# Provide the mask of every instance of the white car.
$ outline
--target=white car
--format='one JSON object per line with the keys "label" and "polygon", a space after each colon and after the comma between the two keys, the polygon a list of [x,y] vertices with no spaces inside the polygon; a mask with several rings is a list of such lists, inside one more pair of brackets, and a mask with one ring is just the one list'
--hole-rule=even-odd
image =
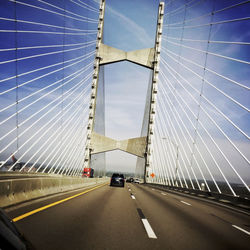
{"label": "white car", "polygon": [[140,184],[140,180],[137,178],[135,178],[133,182],[139,184]]}

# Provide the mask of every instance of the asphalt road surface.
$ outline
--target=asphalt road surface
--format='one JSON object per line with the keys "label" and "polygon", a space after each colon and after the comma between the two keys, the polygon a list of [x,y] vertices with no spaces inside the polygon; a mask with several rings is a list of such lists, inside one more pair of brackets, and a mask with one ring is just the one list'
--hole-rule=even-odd
{"label": "asphalt road surface", "polygon": [[[250,249],[250,220],[249,215],[241,213],[213,204],[163,191],[144,185],[126,183],[125,188],[117,187],[111,187],[107,184],[91,191],[70,199],[18,220],[16,224],[20,230],[38,250],[89,249],[131,249],[141,250],[148,249],[152,250],[157,249],[169,250],[174,249],[210,249],[228,249]],[[77,192],[51,198],[22,206],[13,210],[6,210],[12,219],[33,210],[69,197],[82,191]]]}

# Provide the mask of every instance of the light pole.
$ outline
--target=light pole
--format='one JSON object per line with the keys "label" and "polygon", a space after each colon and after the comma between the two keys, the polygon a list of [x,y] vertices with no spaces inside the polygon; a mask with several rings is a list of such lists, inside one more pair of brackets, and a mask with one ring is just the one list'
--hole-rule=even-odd
{"label": "light pole", "polygon": [[163,140],[167,140],[171,143],[176,147],[176,164],[175,171],[175,175],[174,180],[176,186],[177,184],[177,179],[178,165],[179,150],[179,145],[175,143],[170,139],[165,137],[162,137]]}

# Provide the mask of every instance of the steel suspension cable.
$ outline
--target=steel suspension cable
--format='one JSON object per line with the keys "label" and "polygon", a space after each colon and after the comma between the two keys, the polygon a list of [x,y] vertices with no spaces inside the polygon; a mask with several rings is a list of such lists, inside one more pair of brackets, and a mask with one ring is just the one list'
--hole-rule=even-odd
{"label": "steel suspension cable", "polygon": [[[159,123],[156,124],[160,124],[160,128],[162,136],[162,137],[167,136],[167,138],[166,138],[170,143],[167,143],[167,145],[170,145],[172,143],[172,146],[174,146],[173,145],[172,141],[171,143],[170,136],[167,132],[168,131],[164,131],[164,128],[169,127],[164,123],[163,118],[162,116],[163,112],[160,112],[159,117]],[[170,151],[170,155],[172,159],[171,158],[171,162],[174,162],[174,158],[175,158],[172,148],[174,147],[170,147],[169,148],[171,149],[167,151]],[[174,173],[173,168],[170,168],[172,177],[173,179]],[[183,188],[182,182],[179,175],[178,175],[180,183]],[[159,104],[162,104],[163,106],[162,99],[160,99]],[[177,155],[176,157],[176,168],[178,163],[177,159]],[[174,187],[175,183],[172,179],[172,181]],[[159,85],[161,82],[160,80]],[[178,174],[178,172],[176,173]],[[177,151],[177,148],[176,149]],[[184,176],[183,177],[184,179]]]}
{"label": "steel suspension cable", "polygon": [[[183,99],[180,95],[178,95],[177,100],[179,99],[182,100],[185,105],[194,117],[196,120],[196,116],[193,112],[189,107],[188,105]],[[207,165],[206,163],[205,165],[210,175],[216,186],[219,193],[221,193],[219,188],[212,174]],[[178,102],[183,111],[193,128],[195,129],[195,127],[194,125],[180,103]],[[219,166],[219,165],[216,160],[215,163],[220,172],[227,182],[227,180],[224,174]],[[197,152],[198,152],[200,156],[202,156],[197,146],[196,145]],[[192,138],[190,134],[187,129],[185,129],[190,138]],[[204,163],[205,163],[203,156],[202,158]],[[166,77],[165,80],[169,82]],[[203,143],[205,143],[203,139],[202,138]],[[200,135],[199,138],[201,139]],[[177,81],[179,80],[177,79],[176,79]],[[209,149],[208,148],[208,147],[205,148]],[[209,150],[208,150],[209,152],[211,151]],[[206,144],[204,145],[206,146]],[[198,134],[199,136],[199,133]]]}
{"label": "steel suspension cable", "polygon": [[[80,125],[82,121],[82,116],[84,115],[82,115],[77,118],[77,119],[74,126],[72,126],[72,128],[65,139],[69,139],[67,142],[67,146],[66,144],[65,148],[63,144],[60,144],[56,153],[54,153],[54,157],[52,158],[51,159],[52,162],[54,158],[57,158],[54,163],[50,168],[49,172],[48,173],[52,172],[52,171],[55,166],[55,168],[53,172],[54,174],[59,166],[63,167],[65,165],[61,165],[61,163],[64,159],[65,161],[65,157],[69,159],[70,162],[72,157],[74,156],[65,152],[72,150],[72,146],[70,145],[77,145],[76,140],[79,140],[79,134],[77,133]],[[62,147],[63,147],[63,149],[59,155],[57,157],[57,155],[60,151]],[[87,116],[85,116],[85,123],[87,120]],[[60,162],[57,164],[58,160]],[[63,162],[66,163],[66,161]],[[87,131],[86,132],[87,134]]]}
{"label": "steel suspension cable", "polygon": [[[223,130],[214,120],[215,119],[210,118],[210,119],[221,132],[228,140],[230,143],[243,158],[249,164],[250,164],[249,160],[247,158],[239,149],[226,134]],[[239,128],[235,125],[234,124],[230,119],[230,118],[227,117],[227,120],[232,122],[229,122],[240,132],[246,137],[249,139],[249,136]],[[189,69],[189,71],[200,78],[202,77],[189,68],[182,64],[185,68]],[[202,107],[200,108],[207,114],[208,114],[206,110]],[[194,89],[191,85],[192,84],[188,83],[191,88]],[[221,110],[219,113],[223,114],[222,113]],[[218,112],[218,110],[220,109],[216,108]],[[183,80],[185,79],[182,76]],[[206,97],[206,101],[208,100]],[[202,93],[198,93],[201,94],[202,96]],[[215,107],[214,105],[211,106]],[[207,82],[206,79],[205,82]],[[250,111],[248,110],[247,110],[248,112]],[[181,78],[180,74],[179,75]],[[211,101],[210,103],[212,104]],[[225,116],[224,114],[223,116]],[[163,60],[164,62],[164,59]],[[166,61],[165,62],[166,64]]]}
{"label": "steel suspension cable", "polygon": [[[45,23],[30,21],[25,20],[21,19],[14,19],[10,18],[0,17],[0,20],[13,22],[29,24],[34,25],[42,26],[52,28],[54,28],[73,31],[93,32],[97,33],[97,31],[96,30],[92,30],[88,29],[87,30],[75,28],[64,27],[62,26],[54,25]],[[55,32],[55,34],[59,34],[58,32]],[[65,33],[60,33],[60,34],[64,34]],[[20,32],[19,30],[16,32]],[[23,30],[24,32],[27,30]],[[48,31],[49,33],[53,33]],[[36,31],[37,30],[33,31],[36,32]],[[44,32],[46,32],[45,30]],[[2,51],[1,49],[0,51]],[[38,31],[37,32],[38,34]]]}
{"label": "steel suspension cable", "polygon": [[[59,7],[55,5],[49,3],[43,0],[36,0],[38,1],[45,4],[46,5],[50,6],[59,10],[66,12],[70,14],[78,17],[82,18],[84,17],[81,15],[77,14],[65,9]],[[87,18],[85,19],[95,21],[98,19],[93,19],[86,17],[83,18]]]}
{"label": "steel suspension cable", "polygon": [[[55,11],[48,10],[48,9],[37,6],[30,4],[25,3],[21,1],[13,0],[9,0],[10,2],[14,2],[18,4],[26,6],[37,9],[53,14],[60,15],[58,16],[62,16],[64,15],[60,13]],[[67,18],[83,22],[96,23],[98,23],[98,20],[92,19],[85,17],[78,18],[66,15]]]}
{"label": "steel suspension cable", "polygon": [[[250,87],[249,87],[238,82],[223,75],[219,74],[219,73],[212,70],[206,67],[206,71],[210,72],[218,76],[219,76],[224,79],[229,81],[234,84],[247,90],[250,90]],[[196,63],[193,61],[186,58],[187,57],[180,56],[181,59],[190,63],[198,67],[203,69],[203,68],[200,64]],[[169,50],[164,47],[162,47],[162,51],[168,55],[169,52],[172,55],[177,56],[177,54]],[[206,81],[207,83],[209,82],[207,81]],[[211,86],[213,86],[212,83]],[[249,44],[250,46],[250,43]]]}
{"label": "steel suspension cable", "polygon": [[[207,133],[211,140],[212,140],[216,147],[221,153],[230,166],[231,166],[231,164],[225,155],[221,150],[217,144],[214,140],[213,138],[201,122],[199,119],[199,123],[202,127]],[[219,170],[223,176],[223,177],[227,183],[229,187],[234,195],[235,197],[236,195],[234,191],[228,181],[224,175],[224,174],[221,170],[217,162],[216,165]],[[191,97],[192,95],[185,89],[183,85],[182,86],[187,92],[194,101],[197,102],[194,98],[195,97]],[[238,173],[235,175],[237,175],[244,185],[245,186],[247,185],[243,183],[245,183],[239,175]],[[234,166],[233,169],[235,169]],[[238,172],[236,170],[234,171]],[[249,189],[248,186],[247,189]],[[189,111],[192,113],[190,110]],[[195,116],[194,113],[193,115]]]}
{"label": "steel suspension cable", "polygon": [[[23,73],[21,73],[20,72],[19,77],[27,75],[33,73],[46,69],[50,69],[49,68],[57,66],[63,64],[63,62],[59,62],[59,63],[52,64],[47,66],[38,68],[33,70],[27,71]],[[85,57],[87,55],[81,55],[83,56],[76,57],[65,61],[65,63],[71,62]],[[16,76],[16,75],[14,76],[8,77],[1,80],[0,79],[0,83],[3,82],[14,79]],[[92,51],[93,54],[90,55],[94,55],[94,52],[94,51]],[[95,40],[94,43],[92,44],[95,44]],[[3,91],[2,93],[4,93]]]}
{"label": "steel suspension cable", "polygon": [[[56,130],[47,138],[46,142],[42,144],[39,150],[34,154],[32,156],[29,160],[28,162],[30,162],[39,152],[39,151],[43,150],[39,157],[37,158],[36,159],[32,166],[29,168],[28,172],[30,172],[33,168],[43,155],[51,148],[47,147],[44,149],[45,146],[49,145],[53,145],[55,141],[56,141],[60,134],[57,132],[59,132],[61,128],[58,126]],[[79,108],[74,109],[74,111],[70,113],[66,120],[65,121],[65,125],[61,133],[65,133],[64,132],[68,127],[71,123],[76,117],[80,111],[81,110],[81,106],[77,107]],[[83,95],[78,95],[80,96],[76,99],[75,100],[75,104],[79,101],[82,96]],[[63,114],[66,115],[71,111],[71,109],[67,109],[67,111]],[[50,140],[53,139],[52,141]],[[65,110],[65,107],[64,108]]]}
{"label": "steel suspension cable", "polygon": [[[61,82],[63,80],[59,80],[53,83],[32,93],[21,99],[19,99],[19,103],[20,103],[41,92]],[[46,76],[50,75],[56,72],[60,71],[64,69],[72,66],[76,64],[85,60],[86,58],[83,59],[75,63],[69,65],[48,73],[44,75],[28,81],[22,84],[21,85],[22,86],[23,86],[29,83],[42,78]],[[74,72],[66,77],[65,77],[66,79],[77,74],[78,77],[80,75],[78,74],[79,72],[82,73],[84,72],[91,67],[93,63],[91,62],[83,68]],[[0,110],[0,113],[7,110],[15,105],[15,103],[13,103],[5,107]],[[38,101],[38,99],[33,102],[34,103]],[[28,107],[26,107],[22,109],[24,110]],[[20,85],[18,87],[20,88]],[[11,90],[13,90],[12,88]],[[30,104],[29,105],[30,107]]]}
{"label": "steel suspension cable", "polygon": [[[59,113],[53,117],[48,121],[41,127],[27,140],[20,146],[20,150],[22,148],[33,138],[45,127],[58,116],[59,116],[60,113]],[[60,101],[38,119],[31,125],[22,132],[22,135],[26,132],[41,120],[48,114],[52,112],[55,108],[61,104],[61,101]],[[65,99],[70,97],[73,93],[81,87],[81,85],[78,84],[72,88],[76,88],[72,91],[71,90],[73,89],[71,89],[66,92],[70,92],[70,93]],[[51,104],[56,102],[60,97],[60,96],[58,97],[49,104]],[[87,79],[86,77],[83,82],[87,81],[89,79],[91,75],[89,75]],[[8,170],[10,171],[16,164],[16,163]],[[6,163],[8,159],[9,160],[8,158],[6,161]],[[20,159],[22,158],[21,156]],[[46,106],[48,106],[47,104]],[[16,153],[15,151],[14,153]],[[77,86],[78,85],[80,86]],[[20,135],[21,137],[21,134]]]}
{"label": "steel suspension cable", "polygon": [[82,3],[81,4],[74,1],[75,0],[71,0],[69,1],[81,7],[89,10],[94,12],[99,13],[99,10],[96,8],[94,8],[80,1],[78,1]]}
{"label": "steel suspension cable", "polygon": [[37,49],[50,48],[67,47],[72,46],[85,45],[89,44],[87,45],[92,45],[96,44],[96,41],[94,40],[91,41],[82,43],[65,44],[64,45],[60,44],[46,45],[30,46],[23,47],[13,48],[0,49],[0,52],[13,51],[18,50],[22,50]]}
{"label": "steel suspension cable", "polygon": [[[166,171],[168,180],[168,185],[173,186],[174,186],[173,176],[172,168],[170,168],[171,164],[170,163],[169,157],[168,156],[166,161],[165,161],[166,157],[163,157],[163,161],[165,162],[165,166]],[[160,143],[161,148],[163,148],[164,149],[163,152],[161,152],[159,146],[157,151],[158,153],[158,157],[160,157],[161,159],[162,154],[165,155],[164,152],[165,148],[165,143],[162,142],[164,134],[163,133],[161,134],[157,125],[158,125],[157,123],[155,131],[156,133],[156,137]],[[155,145],[158,146],[158,144]],[[159,119],[160,121],[160,116]],[[168,153],[167,155],[169,155]],[[172,181],[172,185],[171,183]],[[162,130],[162,127],[161,128]],[[172,154],[172,151],[171,152]],[[167,164],[166,162],[167,161]],[[164,169],[164,166],[163,167]]]}
{"label": "steel suspension cable", "polygon": [[[214,12],[209,12],[200,16],[193,18],[187,19],[186,22],[197,21],[197,20],[202,18],[205,17],[212,15],[217,14],[226,10],[228,10],[242,5],[246,4],[250,2],[249,0],[245,1],[229,6],[226,7],[218,10],[212,11]],[[165,26],[172,26],[177,24],[181,24],[181,22],[175,22],[177,23],[173,23],[164,25]]]}
{"label": "steel suspension cable", "polygon": [[[86,105],[86,106],[79,116],[75,123],[77,124],[76,126],[72,127],[71,131],[68,131],[67,135],[65,135],[64,143],[65,142],[67,141],[67,144],[63,149],[63,150],[57,158],[57,159],[50,169],[49,173],[50,172],[51,172],[53,168],[56,164],[59,159],[60,159],[60,161],[57,167],[55,168],[54,173],[61,164],[65,157],[69,157],[69,154],[65,154],[65,150],[66,151],[71,148],[71,144],[75,144],[75,140],[74,143],[70,143],[73,141],[71,140],[79,139],[77,132],[77,128],[81,127],[80,124],[86,124],[88,118],[87,113],[88,109],[87,111],[88,106]],[[63,147],[63,144],[60,144],[57,151],[54,155],[54,157],[54,159],[59,152],[61,148],[62,147]],[[82,117],[86,117],[85,118],[82,122]],[[83,104],[87,104],[86,100]],[[87,133],[87,131],[85,128],[85,133]],[[64,154],[63,158],[62,155],[62,154]],[[53,159],[53,158],[51,159],[52,161]],[[65,160],[64,163],[66,163]],[[62,134],[63,136],[63,133]],[[70,138],[72,139],[69,139]],[[63,165],[62,166],[63,168]]]}
{"label": "steel suspension cable", "polygon": [[[187,167],[186,161],[184,159],[182,155],[180,155],[180,159],[181,158],[186,172],[188,176],[190,182],[193,189],[195,189],[192,178],[191,177],[190,173]],[[180,139],[176,130],[175,125],[174,127],[171,120],[169,120],[174,132],[175,136],[176,137],[174,137],[176,141],[175,142],[176,144],[181,145],[181,139]],[[168,98],[170,97],[166,96],[165,97],[165,92],[164,94],[164,98],[166,98],[166,101],[171,103],[171,105],[169,106],[173,107],[173,109],[174,111],[174,106]],[[173,111],[172,111],[172,112],[174,119],[177,123],[179,128],[181,128],[178,121],[174,115],[174,113],[178,113]],[[166,113],[166,109],[164,105],[161,105],[161,108],[163,108],[163,111],[160,111]],[[189,161],[189,160],[186,154],[185,149],[183,152],[186,160]],[[197,176],[193,174],[196,182],[199,188],[199,186],[198,181],[196,177]],[[161,100],[161,96],[159,96],[159,100]],[[178,142],[178,143],[176,142],[177,140]],[[193,173],[193,171],[191,172]],[[192,171],[192,168],[191,169]]]}
{"label": "steel suspension cable", "polygon": [[[203,163],[204,163],[213,181],[219,192],[219,188],[212,174],[204,160],[204,159],[199,150],[196,144],[194,144],[198,153],[202,159]],[[175,94],[171,91],[173,95],[174,95],[177,102],[180,106],[182,108],[182,106],[178,100],[181,100],[188,106],[181,96],[177,93],[175,93]],[[201,170],[197,161],[194,154],[190,154],[193,155],[200,172],[207,187],[210,191],[210,189],[207,183],[202,170]],[[193,139],[184,123],[182,122],[184,129],[185,127],[186,134],[188,134],[190,139],[192,140],[192,143],[194,143]],[[193,129],[196,130],[197,133],[198,131],[195,126],[191,121],[185,111],[182,109],[186,116],[192,125]],[[161,73],[165,81],[168,82],[169,86],[171,86],[171,84],[166,77],[162,71]],[[196,120],[198,119],[196,115],[189,109],[190,112],[192,113]],[[180,81],[169,71],[178,83]],[[187,141],[186,142],[190,150],[190,152],[192,151]],[[163,86],[164,93],[166,93],[166,92]],[[178,115],[180,120],[182,121],[179,115]],[[184,134],[183,132],[182,134]]]}
{"label": "steel suspension cable", "polygon": [[[77,142],[71,149],[70,156],[70,164],[68,168],[64,168],[62,172],[62,174],[65,170],[66,171],[65,174],[68,175],[72,175],[72,173],[77,166],[76,162],[74,163],[71,159],[74,154],[76,154],[75,152],[78,148]],[[84,141],[86,142],[87,130],[86,133],[81,136],[83,137],[78,139],[82,142]],[[81,153],[84,151],[82,150],[78,151]],[[86,144],[81,148],[84,149]],[[83,165],[80,165],[82,166],[78,166],[82,168]],[[82,158],[84,158],[83,156]],[[84,139],[85,137],[85,140]]]}
{"label": "steel suspension cable", "polygon": [[[175,133],[175,129],[172,125],[170,116],[168,112],[166,113],[165,109],[162,110],[163,106],[164,106],[163,101],[160,96],[159,99],[159,112],[167,115],[161,120],[167,120],[168,124],[170,124],[170,129],[173,136]],[[187,189],[189,187],[186,180],[185,176],[183,172],[182,165],[179,165],[179,168],[184,182]],[[172,149],[170,150],[171,154],[172,161],[174,161],[173,158],[174,160],[173,152],[172,154]],[[193,184],[192,186],[192,181],[189,175],[188,176],[192,187],[194,188]],[[179,175],[179,179],[182,184],[182,182],[180,176]],[[172,173],[173,173],[173,169],[171,168],[170,168]],[[175,141],[177,140],[175,136]],[[185,172],[188,174],[188,171]],[[177,173],[178,175],[178,172]]]}
{"label": "steel suspension cable", "polygon": [[[242,60],[235,58],[222,55],[215,53],[207,51],[209,52],[206,52],[206,51],[192,47],[185,45],[183,45],[183,47],[189,49],[205,54],[208,53],[207,54],[215,56],[221,58],[236,62],[245,64],[249,65],[250,63],[250,62],[243,60]],[[178,45],[177,46],[180,44],[170,41],[169,39],[168,42],[174,45]],[[163,39],[164,41],[164,36]]]}
{"label": "steel suspension cable", "polygon": [[[183,151],[186,158],[188,162],[188,166],[189,165],[195,179],[196,183],[200,189],[200,186],[196,175],[191,164],[191,162],[188,157],[185,151]],[[177,122],[178,126],[180,129],[184,138],[185,138],[184,135],[184,134],[179,123],[176,118],[176,116],[174,116],[175,121]],[[166,97],[166,93],[164,89],[163,88],[163,92],[162,92],[165,97]],[[180,144],[180,140],[181,141],[178,135],[178,139],[179,143],[177,143]],[[175,92],[171,92],[173,93],[171,94],[175,96]],[[171,107],[172,106],[174,107],[173,103],[171,103]],[[188,142],[187,145],[189,146]],[[179,115],[177,114],[176,114],[177,116]],[[175,113],[177,113],[176,111]],[[176,133],[177,135],[177,132]],[[175,143],[177,144],[176,142]],[[183,161],[184,163],[184,160]],[[186,167],[186,164],[185,165]]]}
{"label": "steel suspension cable", "polygon": [[[48,92],[31,103],[30,103],[22,108],[23,109],[20,109],[18,113],[20,113],[25,110],[32,105],[42,99],[54,92],[58,89],[62,88],[59,86]],[[85,68],[84,68],[78,71],[73,73],[73,74],[67,76],[67,78],[73,76],[71,75],[76,75],[72,77],[74,78],[69,79],[68,81],[64,82],[64,86],[69,83],[73,80],[80,76],[80,75],[86,71],[89,67]],[[55,102],[55,100],[45,106],[41,109],[34,113],[21,123],[19,124],[19,128],[20,127],[36,115],[38,114],[49,106],[50,104]],[[15,113],[0,123],[0,125],[1,125],[8,120],[13,117],[14,117]],[[8,136],[10,134],[12,130],[8,132],[7,133]],[[1,138],[0,138],[1,140],[7,136],[5,135]],[[60,82],[63,80],[59,80],[56,82]],[[90,75],[92,72],[88,75],[90,76]]]}
{"label": "steel suspension cable", "polygon": [[[43,165],[48,158],[49,158],[51,154],[53,154],[56,149],[56,147],[54,147],[52,151],[48,154],[46,158],[42,164]],[[86,90],[89,89],[90,83],[86,88]],[[47,166],[44,170],[43,172],[45,172],[48,166],[48,163]],[[73,100],[74,101],[70,103],[72,103],[75,101]],[[57,146],[58,148],[58,145]]]}
{"label": "steel suspension cable", "polygon": [[14,59],[2,61],[0,61],[0,65],[3,64],[9,63],[12,62],[20,61],[38,57],[52,55],[62,53],[74,51],[88,47],[90,45],[85,45],[83,46],[82,46],[75,48],[64,50],[56,51],[52,52],[42,53],[35,55],[28,56]]}
{"label": "steel suspension cable", "polygon": [[[228,121],[243,135],[248,139],[250,139],[250,137],[242,130],[228,117],[219,109],[210,101],[205,97],[203,93],[201,93],[196,89],[192,87],[193,90],[201,95],[209,104],[215,108],[218,113],[219,113]],[[230,100],[249,113],[250,111],[248,108],[241,104],[233,98],[228,95],[223,91],[216,87],[211,83],[205,79],[204,78],[204,82],[208,84],[214,88],[216,90],[222,94]],[[191,72],[199,78],[202,79],[202,76],[201,76],[188,67],[181,63],[182,66]],[[175,59],[170,56],[169,57],[175,61],[176,61]]]}
{"label": "steel suspension cable", "polygon": [[[24,154],[20,157],[20,161],[27,153],[27,152],[31,150],[34,145],[38,143],[40,139],[44,138],[44,137],[50,130],[55,124],[52,124],[49,129],[48,129],[33,143],[25,153],[22,153]],[[54,120],[59,116],[60,116],[60,113],[56,113],[58,114],[54,117],[41,128],[37,131],[36,132],[35,134],[38,134],[38,132],[42,131],[43,128],[47,126],[50,122]],[[72,104],[73,102],[74,104],[74,100],[72,101],[68,104],[68,106]],[[26,141],[22,146],[26,144],[28,142]],[[24,167],[19,170],[22,171],[22,170]],[[32,139],[31,137],[29,140]],[[11,166],[14,167],[14,166],[15,165]]]}

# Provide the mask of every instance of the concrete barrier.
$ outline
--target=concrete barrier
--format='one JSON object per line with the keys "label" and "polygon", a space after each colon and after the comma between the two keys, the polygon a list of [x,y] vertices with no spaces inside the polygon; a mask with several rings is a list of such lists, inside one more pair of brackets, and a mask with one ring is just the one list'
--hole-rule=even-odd
{"label": "concrete barrier", "polygon": [[26,201],[54,194],[68,191],[85,187],[109,182],[109,178],[90,178],[72,177],[49,175],[39,175],[41,176],[22,174],[24,175],[15,175],[13,174],[8,176],[0,174],[0,178],[4,176],[4,179],[0,179],[0,207],[5,207],[16,204]]}

